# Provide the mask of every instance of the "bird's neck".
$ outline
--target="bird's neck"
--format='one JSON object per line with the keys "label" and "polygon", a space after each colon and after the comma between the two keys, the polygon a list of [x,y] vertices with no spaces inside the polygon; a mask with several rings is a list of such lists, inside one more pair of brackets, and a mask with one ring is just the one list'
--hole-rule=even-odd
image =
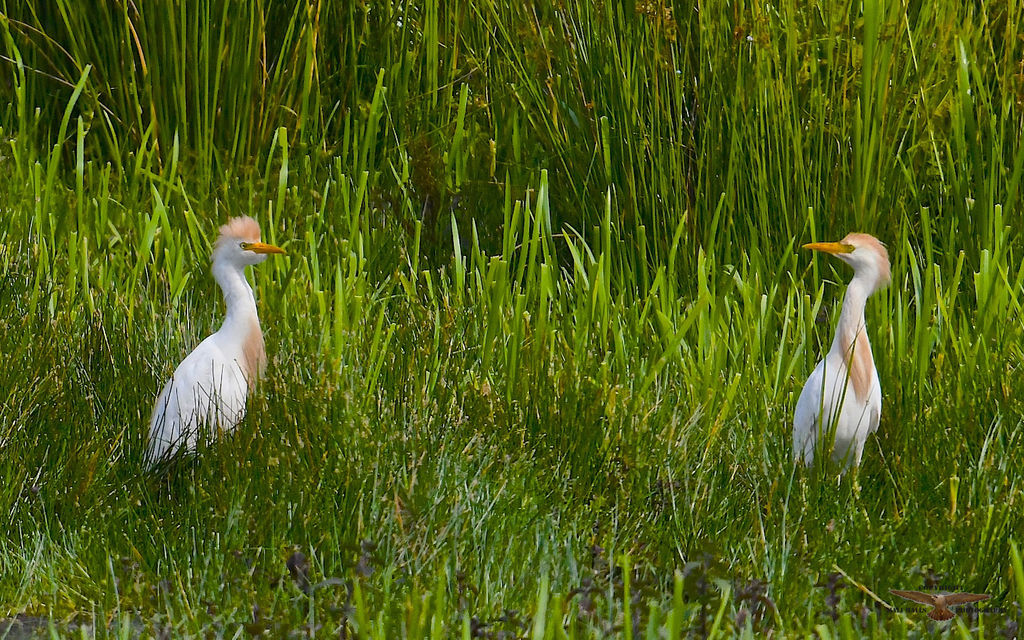
{"label": "bird's neck", "polygon": [[860,334],[864,331],[865,323],[865,310],[867,299],[872,292],[871,283],[860,277],[855,276],[848,287],[845,296],[833,343],[831,348],[834,353],[846,359],[850,358]]}
{"label": "bird's neck", "polygon": [[213,275],[221,288],[226,302],[227,312],[221,328],[218,332],[229,348],[250,385],[254,383],[264,372],[266,364],[263,335],[260,326],[253,292],[244,275],[244,268],[227,263],[214,262]]}
{"label": "bird's neck", "polygon": [[[226,315],[221,331],[242,337],[246,334],[240,329],[247,329],[254,321],[258,327],[258,318],[254,294],[244,275],[244,268],[228,263],[215,262],[212,269],[214,277],[221,289],[226,303]],[[236,328],[240,331],[232,331]]]}

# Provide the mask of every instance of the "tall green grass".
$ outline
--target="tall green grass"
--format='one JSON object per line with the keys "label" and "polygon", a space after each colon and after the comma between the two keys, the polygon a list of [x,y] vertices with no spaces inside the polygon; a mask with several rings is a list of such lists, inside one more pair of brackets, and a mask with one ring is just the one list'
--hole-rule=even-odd
{"label": "tall green grass", "polygon": [[[640,637],[723,636],[917,637],[932,632],[959,637],[1011,633],[1024,595],[1018,546],[1021,528],[1023,266],[1018,195],[1023,161],[1021,5],[945,7],[887,2],[700,6],[565,1],[513,7],[484,0],[427,2],[103,3],[3,3],[0,216],[0,498],[7,534],[0,538],[0,611],[66,635],[89,623],[98,635],[308,633],[370,637]],[[272,364],[240,431],[161,479],[142,473],[143,427],[157,389],[178,361],[220,322],[219,294],[208,275],[208,253],[219,223],[249,212],[290,256],[261,266],[253,276]],[[867,322],[885,394],[882,424],[855,479],[829,469],[799,470],[789,463],[790,418],[801,384],[829,342],[846,270],[797,251],[803,241],[838,238],[854,228],[878,234],[890,247],[894,283],[870,301]],[[887,589],[939,586],[992,593],[992,608],[936,628],[919,613],[899,612]],[[304,576],[285,568],[297,548],[309,559]]]}

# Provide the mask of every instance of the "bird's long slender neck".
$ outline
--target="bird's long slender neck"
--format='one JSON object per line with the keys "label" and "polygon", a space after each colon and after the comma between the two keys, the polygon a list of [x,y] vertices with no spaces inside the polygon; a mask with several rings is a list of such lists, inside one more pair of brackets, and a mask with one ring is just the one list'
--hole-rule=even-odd
{"label": "bird's long slender neck", "polygon": [[215,261],[212,270],[215,279],[222,290],[227,310],[225,318],[221,328],[222,333],[232,336],[237,336],[239,340],[243,340],[254,324],[258,329],[259,323],[255,299],[253,292],[244,275],[244,267],[239,267],[224,261]]}
{"label": "bird's long slender neck", "polygon": [[250,385],[263,375],[266,365],[266,359],[262,331],[260,326],[253,292],[244,275],[244,267],[214,260],[213,273],[224,294],[227,310],[224,322],[218,333],[228,345],[234,345],[229,350],[237,362]]}
{"label": "bird's long slender neck", "polygon": [[859,333],[865,330],[865,318],[864,314],[867,299],[872,292],[871,284],[867,279],[860,276],[855,276],[848,286],[845,296],[833,343],[831,348],[832,352],[846,359],[850,357]]}
{"label": "bird's long slender neck", "polygon": [[869,342],[867,338],[864,313],[867,299],[874,290],[874,282],[868,278],[857,275],[848,286],[831,350],[834,357],[838,357],[845,363],[849,381],[852,385],[856,398],[861,402],[868,402],[872,381],[875,376],[875,370]]}

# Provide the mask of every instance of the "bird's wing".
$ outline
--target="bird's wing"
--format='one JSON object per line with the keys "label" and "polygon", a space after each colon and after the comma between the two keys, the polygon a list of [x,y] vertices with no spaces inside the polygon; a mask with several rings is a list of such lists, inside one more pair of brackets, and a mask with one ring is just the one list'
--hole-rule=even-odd
{"label": "bird's wing", "polygon": [[935,596],[917,591],[907,591],[890,589],[890,592],[900,597],[917,602],[934,606],[936,602]]}
{"label": "bird's wing", "polygon": [[194,414],[202,421],[213,419],[228,428],[232,427],[244,409],[244,405],[247,392],[247,384],[237,361],[226,354],[217,340],[217,333],[204,340],[182,363],[175,374],[182,393],[187,394],[194,407]]}
{"label": "bird's wing", "polygon": [[816,436],[817,435],[823,387],[824,360],[817,365],[807,380],[798,399],[794,412],[793,431],[793,452],[792,456],[795,461],[811,464],[813,460]]}
{"label": "bird's wing", "polygon": [[183,447],[188,451],[194,450],[204,426],[211,420],[224,429],[233,429],[244,411],[247,384],[236,361],[227,357],[217,343],[214,335],[205,340],[180,363],[158,399],[151,420],[147,459],[153,463]]}
{"label": "bird's wing", "polygon": [[990,595],[986,594],[960,593],[946,595],[946,602],[949,606],[965,604],[989,599]]}

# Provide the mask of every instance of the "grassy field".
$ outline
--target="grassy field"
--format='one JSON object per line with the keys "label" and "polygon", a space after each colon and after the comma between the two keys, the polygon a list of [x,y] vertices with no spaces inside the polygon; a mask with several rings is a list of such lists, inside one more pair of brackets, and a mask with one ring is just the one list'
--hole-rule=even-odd
{"label": "grassy field", "polygon": [[[1024,265],[1020,194],[1024,167],[1024,4],[843,1],[678,4],[650,1],[539,0],[513,8],[492,0],[94,2],[1,0],[0,15],[0,612],[0,636],[150,637],[551,638],[806,637],[1016,637],[1024,598]],[[144,434],[153,400],[174,366],[220,322],[224,304],[209,272],[209,252],[219,223],[246,212],[290,255],[259,266],[252,275],[271,363],[240,430],[160,476],[143,472]],[[874,233],[889,246],[894,281],[868,302],[868,328],[883,388],[883,416],[856,475],[790,463],[791,413],[804,380],[829,344],[849,269],[798,249],[803,242],[839,239],[852,229]],[[947,624],[935,623],[888,592],[890,588],[967,590],[993,597]]]}

